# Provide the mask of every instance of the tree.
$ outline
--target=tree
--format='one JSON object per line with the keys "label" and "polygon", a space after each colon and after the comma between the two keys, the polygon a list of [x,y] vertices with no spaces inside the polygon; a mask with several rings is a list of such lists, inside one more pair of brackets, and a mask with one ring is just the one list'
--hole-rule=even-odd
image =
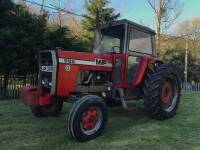
{"label": "tree", "polygon": [[42,44],[42,39],[46,24],[45,16],[37,16],[32,14],[28,12],[28,10],[25,5],[18,5],[14,4],[12,0],[1,0],[0,3],[0,53],[1,51],[0,60],[0,73],[4,73],[4,78],[3,83],[0,83],[0,88],[4,88],[4,96],[6,95],[6,91],[8,84],[8,75],[14,73],[26,73],[32,70],[36,70],[38,62],[36,58],[37,56],[38,50]]}
{"label": "tree", "polygon": [[198,53],[200,46],[200,20],[199,18],[195,18],[195,19],[184,21],[181,23],[179,23],[177,30],[179,32],[177,32],[180,37],[184,38],[186,43],[185,60],[185,80],[187,83],[188,69],[188,53],[190,52],[188,48],[189,48],[189,41],[192,41],[193,48],[196,42],[197,43],[197,47],[196,52],[194,50],[194,55],[196,58],[200,58],[199,51]]}
{"label": "tree", "polygon": [[160,47],[160,43],[161,33],[168,29],[174,22],[177,19],[181,12],[182,8],[182,3],[181,5],[180,0],[147,0],[150,6],[151,6],[155,13],[157,24],[157,49],[159,53]]}
{"label": "tree", "polygon": [[67,27],[53,26],[49,26],[47,20],[49,15],[44,12],[40,16],[30,12],[26,5],[19,5],[14,3],[10,0],[1,0],[0,3],[0,53],[1,51],[0,60],[0,72],[4,74],[17,73],[26,73],[32,71],[38,71],[38,54],[40,50],[47,49],[55,49],[55,47],[62,47],[69,50],[79,47],[82,43],[76,40],[72,37],[70,32],[69,32]]}
{"label": "tree", "polygon": [[176,32],[178,36],[182,37],[186,37],[194,41],[200,40],[200,18],[194,18],[190,20],[186,20],[178,24],[177,29],[176,27]]}
{"label": "tree", "polygon": [[0,61],[1,70],[3,73],[8,74],[14,71],[20,72],[24,72],[30,70],[36,70],[37,65],[37,61],[36,60],[37,54],[40,48],[42,48],[44,35],[46,28],[46,16],[38,16],[30,13],[26,7],[21,5],[17,5],[15,4],[11,1],[5,0],[1,0],[2,4],[1,2],[0,6],[7,9],[3,9],[0,18],[0,48],[1,54],[0,58],[1,62]]}
{"label": "tree", "polygon": [[[185,49],[183,48],[174,47],[176,48],[167,49],[164,51],[162,51],[162,59],[167,63],[171,63],[176,64],[177,67],[182,79],[183,82],[184,80],[185,63],[184,65],[185,57]],[[196,65],[196,58],[192,55],[191,51],[193,50],[190,50],[188,54],[188,81],[196,80],[194,81],[199,82],[200,80],[200,67],[197,63]]]}
{"label": "tree", "polygon": [[55,49],[57,47],[61,47],[65,49],[66,50],[76,50],[76,49],[80,50],[81,49],[81,45],[82,43],[78,41],[78,40],[73,37],[71,33],[65,25],[65,27],[61,27],[58,25],[49,25],[47,29],[45,34],[45,38],[43,44],[44,42],[44,48],[42,49]]}
{"label": "tree", "polygon": [[114,12],[114,8],[110,8],[106,7],[108,5],[109,1],[110,0],[88,0],[85,5],[86,11],[87,14],[85,14],[81,24],[83,29],[82,34],[82,36],[83,40],[89,44],[91,49],[91,46],[92,40],[94,36],[94,32],[93,32],[95,28],[98,30],[100,29],[98,28],[102,25],[115,20],[121,15],[119,14],[115,14]]}

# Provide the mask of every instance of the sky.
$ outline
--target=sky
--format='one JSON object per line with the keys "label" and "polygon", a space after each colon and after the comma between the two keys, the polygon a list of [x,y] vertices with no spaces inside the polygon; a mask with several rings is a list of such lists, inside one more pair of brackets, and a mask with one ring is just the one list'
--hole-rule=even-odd
{"label": "sky", "polygon": [[[156,26],[155,15],[152,9],[148,3],[147,0],[110,0],[110,2],[109,6],[114,7],[116,12],[120,12],[121,16],[120,19],[127,19],[132,21],[149,27],[153,29],[156,29]],[[200,0],[180,0],[183,5],[183,9],[181,14],[179,17],[170,29],[171,31],[176,29],[177,24],[185,20],[189,20],[193,18],[200,18]],[[85,10],[83,9],[84,5],[84,0],[68,0],[71,1],[71,5],[70,7],[77,13],[81,14],[85,13]],[[46,4],[55,0],[46,0]],[[41,0],[40,0],[32,0],[30,1],[41,2]],[[62,1],[64,0],[60,0]]]}
{"label": "sky", "polygon": [[[149,4],[148,5],[147,0],[112,0],[112,5],[117,9],[115,10],[120,12],[122,16],[120,17],[123,18],[129,19],[133,21],[150,27],[154,29],[156,28],[156,24],[154,12],[153,11]],[[182,12],[179,17],[174,24],[172,28],[173,29],[175,29],[175,26],[179,23],[185,20],[190,20],[190,19],[199,17],[200,19],[200,0],[181,0],[181,3],[183,3],[183,8]],[[123,8],[125,9],[120,9]]]}

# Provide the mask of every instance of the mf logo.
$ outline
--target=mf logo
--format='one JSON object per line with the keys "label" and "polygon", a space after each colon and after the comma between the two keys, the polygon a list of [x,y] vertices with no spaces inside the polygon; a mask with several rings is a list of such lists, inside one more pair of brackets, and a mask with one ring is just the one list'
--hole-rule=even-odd
{"label": "mf logo", "polygon": [[101,59],[97,58],[95,59],[96,65],[103,65],[107,64],[107,61],[105,59]]}

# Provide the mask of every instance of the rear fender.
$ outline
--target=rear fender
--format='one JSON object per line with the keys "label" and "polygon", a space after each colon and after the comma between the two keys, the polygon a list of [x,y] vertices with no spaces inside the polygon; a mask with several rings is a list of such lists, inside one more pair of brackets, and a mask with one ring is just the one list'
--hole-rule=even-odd
{"label": "rear fender", "polygon": [[126,85],[123,87],[128,88],[133,88],[138,86],[142,84],[145,78],[146,73],[148,69],[153,69],[153,67],[154,67],[156,63],[163,63],[160,59],[151,57],[142,56],[141,59],[139,66],[137,70],[137,72],[134,80],[133,83],[129,84],[125,84],[127,83],[123,84]]}

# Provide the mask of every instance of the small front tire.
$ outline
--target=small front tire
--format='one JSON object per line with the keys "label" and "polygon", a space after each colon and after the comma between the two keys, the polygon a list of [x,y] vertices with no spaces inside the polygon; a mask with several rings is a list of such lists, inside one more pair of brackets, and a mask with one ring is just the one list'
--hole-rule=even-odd
{"label": "small front tire", "polygon": [[92,95],[86,95],[77,100],[72,107],[69,114],[68,119],[68,131],[71,136],[75,139],[80,142],[83,142],[91,140],[101,135],[105,128],[107,123],[108,115],[108,111],[106,106],[102,99],[100,97]]}

